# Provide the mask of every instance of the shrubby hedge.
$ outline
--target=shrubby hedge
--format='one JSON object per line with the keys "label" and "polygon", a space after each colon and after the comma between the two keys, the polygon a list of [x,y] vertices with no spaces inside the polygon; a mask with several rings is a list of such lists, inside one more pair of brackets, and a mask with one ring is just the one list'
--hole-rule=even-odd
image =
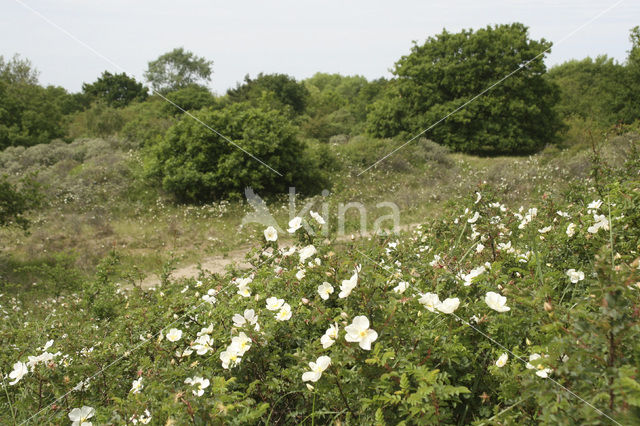
{"label": "shrubby hedge", "polygon": [[225,197],[239,197],[246,187],[251,187],[259,193],[286,193],[291,185],[306,191],[319,186],[317,163],[305,153],[305,145],[298,137],[298,128],[277,110],[266,110],[242,104],[234,104],[222,110],[202,110],[194,114],[199,120],[234,142],[229,142],[191,117],[186,117],[169,129],[164,138],[151,148],[148,165],[148,174],[159,179],[164,189],[172,193],[181,201],[204,202]]}

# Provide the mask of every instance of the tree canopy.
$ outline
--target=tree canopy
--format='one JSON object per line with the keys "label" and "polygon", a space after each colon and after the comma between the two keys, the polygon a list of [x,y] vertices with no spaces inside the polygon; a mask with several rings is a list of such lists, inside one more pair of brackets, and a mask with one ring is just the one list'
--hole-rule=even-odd
{"label": "tree canopy", "polygon": [[409,55],[404,56],[397,61],[393,70],[395,76],[382,99],[373,104],[368,115],[368,129],[374,136],[391,137],[401,134],[415,134],[426,129],[520,67],[526,64],[523,68],[498,84],[432,129],[427,136],[458,151],[482,154],[522,154],[534,152],[553,140],[561,124],[553,108],[558,99],[558,89],[544,77],[546,70],[542,53],[552,45],[545,40],[530,40],[526,25],[516,24],[490,26],[476,31],[464,30],[458,33],[443,32],[427,39],[423,45],[414,44]]}
{"label": "tree canopy", "polygon": [[74,110],[73,99],[63,88],[50,86],[46,88],[38,85],[37,72],[28,60],[22,59],[17,55],[7,62],[0,55],[0,150],[10,146],[29,146],[41,143],[48,143],[53,139],[64,135],[64,129],[62,123],[63,111]]}
{"label": "tree canopy", "polygon": [[184,48],[180,47],[162,55],[155,60],[148,63],[148,68],[144,75],[148,82],[151,83],[153,90],[163,94],[181,89],[191,85],[197,84],[202,85],[211,80],[212,68],[213,62],[197,56],[193,53],[185,50]]}
{"label": "tree canopy", "polygon": [[126,73],[116,74],[112,74],[105,70],[100,77],[95,82],[90,84],[84,83],[82,87],[83,92],[93,100],[101,100],[105,102],[110,106],[118,108],[123,107],[134,101],[143,101],[148,95],[148,89],[138,82],[132,77],[127,76]]}
{"label": "tree canopy", "polygon": [[227,95],[230,101],[234,102],[255,101],[261,102],[266,96],[267,102],[271,101],[271,107],[278,108],[290,107],[294,114],[300,115],[305,111],[308,100],[309,93],[305,85],[296,81],[296,79],[285,74],[267,74],[259,73],[257,77],[253,79],[248,75],[246,75],[242,84],[238,83],[237,88],[227,90]]}

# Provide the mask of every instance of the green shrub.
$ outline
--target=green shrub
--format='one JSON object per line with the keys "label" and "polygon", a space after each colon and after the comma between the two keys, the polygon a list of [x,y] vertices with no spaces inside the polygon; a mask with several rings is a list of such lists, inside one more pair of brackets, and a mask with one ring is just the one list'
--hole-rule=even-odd
{"label": "green shrub", "polygon": [[[180,201],[203,202],[225,197],[240,196],[246,187],[252,187],[259,193],[271,193],[286,192],[290,185],[306,190],[314,185],[313,177],[316,171],[314,166],[304,154],[305,150],[304,144],[297,138],[297,129],[277,110],[265,110],[240,104],[235,104],[220,111],[204,110],[195,114],[201,123],[190,117],[185,117],[170,129],[162,140],[152,148],[148,166],[149,175],[159,178],[163,188],[176,196]],[[232,144],[204,126],[203,122],[231,140]]]}

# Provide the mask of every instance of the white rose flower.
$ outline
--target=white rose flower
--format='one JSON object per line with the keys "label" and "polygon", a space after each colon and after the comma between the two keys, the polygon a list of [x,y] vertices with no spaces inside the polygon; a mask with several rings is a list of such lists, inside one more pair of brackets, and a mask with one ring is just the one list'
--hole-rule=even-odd
{"label": "white rose flower", "polygon": [[472,217],[467,220],[468,223],[472,224],[476,223],[480,216],[479,212],[476,211]]}
{"label": "white rose flower", "polygon": [[360,347],[365,350],[371,350],[371,344],[379,337],[375,330],[369,328],[369,319],[365,316],[357,316],[353,319],[352,324],[345,327],[346,334],[344,339],[349,342],[358,342]]}
{"label": "white rose flower", "polygon": [[278,236],[277,231],[273,226],[269,226],[264,230],[264,234],[266,241],[268,241],[272,242],[277,241]]}
{"label": "white rose flower", "polygon": [[441,312],[446,314],[450,314],[454,312],[459,306],[460,302],[458,298],[448,298],[436,306],[436,309]]}
{"label": "white rose flower", "polygon": [[309,211],[311,216],[318,224],[323,225],[326,223],[324,219],[317,213],[313,211]]}
{"label": "white rose flower", "polygon": [[266,307],[268,310],[275,311],[279,310],[283,305],[285,303],[284,299],[279,299],[275,297],[271,297],[266,299]]}
{"label": "white rose flower", "polygon": [[396,293],[401,294],[405,292],[409,285],[408,282],[404,281],[400,281],[397,286],[393,288],[393,291]]}
{"label": "white rose flower", "polygon": [[323,300],[327,300],[328,299],[330,294],[334,293],[334,288],[331,284],[327,282],[323,282],[322,284],[318,286],[318,290],[317,288],[318,293]]}
{"label": "white rose flower", "polygon": [[95,412],[94,408],[88,406],[84,406],[81,408],[75,408],[67,415],[72,422],[72,426],[92,426],[92,422],[87,422],[88,419],[94,416]]}
{"label": "white rose flower", "polygon": [[171,342],[175,342],[181,339],[182,335],[182,331],[178,329],[172,327],[166,335],[167,340]]}
{"label": "white rose flower", "polygon": [[506,306],[506,297],[494,292],[488,292],[485,296],[485,303],[492,309],[498,312],[506,312],[510,310],[510,307]]}
{"label": "white rose flower", "polygon": [[330,357],[324,355],[317,358],[316,362],[310,362],[309,366],[311,370],[302,374],[302,380],[305,382],[309,381],[316,382],[319,380],[323,372],[327,369],[331,362]]}
{"label": "white rose flower", "polygon": [[575,269],[568,269],[566,273],[572,283],[577,283],[580,281],[584,280],[585,277],[584,272],[580,271],[576,271]]}
{"label": "white rose flower", "polygon": [[288,224],[289,228],[288,227],[288,232],[292,234],[296,232],[297,230],[301,228],[302,224],[302,218],[300,217],[295,217],[291,220],[290,220]]}
{"label": "white rose flower", "polygon": [[14,385],[20,381],[28,372],[28,368],[26,364],[22,362],[17,362],[13,364],[13,369],[9,374],[9,378],[14,380],[8,384],[13,385]]}
{"label": "white rose flower", "polygon": [[495,364],[497,367],[502,368],[507,363],[508,359],[508,355],[507,353],[503,353],[497,360]]}
{"label": "white rose flower", "polygon": [[276,315],[276,320],[281,321],[286,321],[290,319],[292,315],[291,308],[289,304],[288,303],[284,303]]}
{"label": "white rose flower", "polygon": [[431,293],[427,292],[429,293],[421,294],[421,295],[420,299],[418,301],[428,310],[432,312],[435,312],[436,307],[441,303],[437,294]]}

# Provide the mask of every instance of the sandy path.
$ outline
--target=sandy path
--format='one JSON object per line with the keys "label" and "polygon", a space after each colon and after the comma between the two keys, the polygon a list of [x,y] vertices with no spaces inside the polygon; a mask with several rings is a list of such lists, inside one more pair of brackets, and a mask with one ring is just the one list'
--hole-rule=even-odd
{"label": "sandy path", "polygon": [[[231,251],[225,256],[219,255],[203,258],[200,263],[203,271],[211,273],[224,274],[226,271],[226,267],[233,264],[240,269],[247,269],[252,266],[246,262],[245,256],[251,248],[247,246]],[[189,264],[173,270],[170,277],[173,279],[196,278],[199,274],[198,264]],[[153,274],[146,277],[140,284],[142,288],[147,288],[156,286],[160,283],[160,279],[157,274]],[[413,224],[403,225],[399,227],[399,231],[407,231],[416,228],[419,224],[414,222]],[[335,242],[344,242],[352,239],[352,235],[343,235],[336,238]],[[369,232],[362,234],[354,234],[355,238],[362,238],[371,236],[373,232]],[[285,244],[291,241],[285,241]]]}

